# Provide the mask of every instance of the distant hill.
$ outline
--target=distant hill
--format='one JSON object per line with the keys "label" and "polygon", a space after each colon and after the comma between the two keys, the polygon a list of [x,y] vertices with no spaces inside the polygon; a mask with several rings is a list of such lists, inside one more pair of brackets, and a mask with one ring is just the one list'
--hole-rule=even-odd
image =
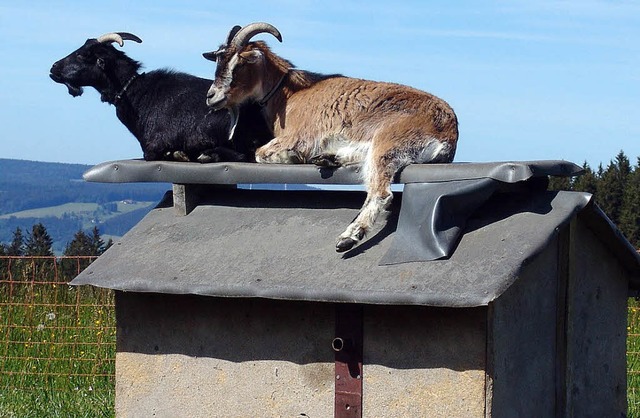
{"label": "distant hill", "polygon": [[[83,173],[93,166],[88,165],[55,163],[5,159],[0,159],[0,243],[7,244],[11,242],[15,229],[20,226],[25,237],[30,233],[34,224],[43,223],[54,242],[53,247],[55,254],[61,254],[76,232],[81,229],[87,232],[97,226],[104,240],[120,237],[141,220],[161,199],[166,191],[171,190],[171,183],[95,183],[85,182],[82,178]],[[302,190],[310,190],[315,188],[299,184],[284,185],[280,184],[263,184],[255,186],[245,185],[239,187],[248,188]]]}
{"label": "distant hill", "polygon": [[171,189],[171,184],[147,183],[117,184],[89,183],[82,180],[82,174],[92,166],[87,165],[54,163],[4,159],[0,159],[0,242],[7,243],[11,241],[16,227],[20,227],[26,237],[33,225],[42,222],[54,241],[54,251],[59,254],[79,229],[89,230],[98,225],[102,237],[120,237],[147,214],[160,200],[166,191]]}

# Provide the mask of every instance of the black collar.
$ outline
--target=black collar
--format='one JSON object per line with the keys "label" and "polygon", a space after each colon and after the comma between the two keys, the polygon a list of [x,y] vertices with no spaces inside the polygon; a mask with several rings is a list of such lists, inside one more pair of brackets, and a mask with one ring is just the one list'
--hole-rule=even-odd
{"label": "black collar", "polygon": [[280,88],[283,84],[285,80],[289,73],[288,71],[283,74],[283,75],[279,81],[258,103],[260,106],[264,107],[266,104]]}
{"label": "black collar", "polygon": [[140,76],[145,74],[146,73],[138,74],[136,73],[127,81],[123,87],[114,97],[114,102],[113,100],[114,105],[120,100],[127,90],[132,82],[137,78]]}

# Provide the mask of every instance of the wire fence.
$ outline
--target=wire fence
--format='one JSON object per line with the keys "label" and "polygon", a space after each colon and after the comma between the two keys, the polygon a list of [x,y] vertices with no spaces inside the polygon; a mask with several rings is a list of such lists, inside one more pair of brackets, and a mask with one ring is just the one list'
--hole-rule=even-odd
{"label": "wire fence", "polygon": [[24,391],[96,391],[113,392],[115,381],[115,341],[116,335],[113,292],[88,286],[74,287],[67,283],[93,261],[97,257],[13,257],[5,256],[0,258],[0,390],[11,394],[14,390]]}
{"label": "wire fence", "polygon": [[629,299],[627,327],[627,385],[628,417],[640,417],[640,302],[636,299]]}
{"label": "wire fence", "polygon": [[[112,402],[115,389],[115,355],[116,329],[113,291],[88,286],[70,287],[68,283],[97,257],[17,257],[1,256],[0,261],[0,376],[0,393],[47,391],[75,393],[85,392],[104,393],[106,403]],[[627,344],[627,391],[630,416],[640,416],[640,302],[630,299],[628,311]]]}

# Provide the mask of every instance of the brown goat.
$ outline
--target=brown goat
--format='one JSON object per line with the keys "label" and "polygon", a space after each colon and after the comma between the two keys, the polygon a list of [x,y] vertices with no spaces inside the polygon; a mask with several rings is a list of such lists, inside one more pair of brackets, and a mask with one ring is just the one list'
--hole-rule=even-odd
{"label": "brown goat", "polygon": [[264,23],[253,23],[241,29],[238,25],[232,29],[226,42],[217,51],[203,54],[206,58],[217,62],[215,78],[207,96],[207,105],[214,109],[228,108],[231,113],[234,127],[238,122],[236,109],[245,102],[256,101],[263,105],[267,124],[273,127],[274,138],[256,151],[256,161],[260,163],[311,163],[322,166],[336,167],[356,163],[363,163],[363,178],[367,193],[365,202],[357,217],[338,238],[336,248],[338,252],[349,250],[361,241],[374,224],[378,215],[387,208],[392,199],[391,184],[398,170],[412,163],[447,163],[453,161],[458,137],[458,123],[455,113],[446,102],[428,93],[402,85],[364,80],[334,75],[328,76],[295,69],[291,63],[274,54],[264,42],[249,42],[252,37],[263,32],[270,33],[281,41],[281,35],[274,26]]}

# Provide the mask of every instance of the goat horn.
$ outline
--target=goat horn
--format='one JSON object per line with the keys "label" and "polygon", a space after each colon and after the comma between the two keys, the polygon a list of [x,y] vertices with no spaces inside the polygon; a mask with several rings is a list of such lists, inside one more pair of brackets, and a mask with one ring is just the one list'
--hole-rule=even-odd
{"label": "goat horn", "polygon": [[259,23],[252,23],[244,27],[237,32],[229,44],[234,46],[239,49],[248,43],[251,38],[256,35],[260,33],[269,33],[276,37],[282,43],[282,37],[280,33],[277,28],[270,24],[261,22]]}
{"label": "goat horn", "polygon": [[228,46],[233,39],[234,37],[237,33],[242,27],[238,25],[235,25],[231,30],[228,35],[225,45],[227,45]]}
{"label": "goat horn", "polygon": [[134,41],[141,44],[142,40],[138,37],[130,33],[124,32],[115,32],[113,33],[108,33],[101,36],[97,38],[97,41],[101,43],[109,43],[114,42],[118,43],[121,48],[124,44],[124,40],[129,40]]}

